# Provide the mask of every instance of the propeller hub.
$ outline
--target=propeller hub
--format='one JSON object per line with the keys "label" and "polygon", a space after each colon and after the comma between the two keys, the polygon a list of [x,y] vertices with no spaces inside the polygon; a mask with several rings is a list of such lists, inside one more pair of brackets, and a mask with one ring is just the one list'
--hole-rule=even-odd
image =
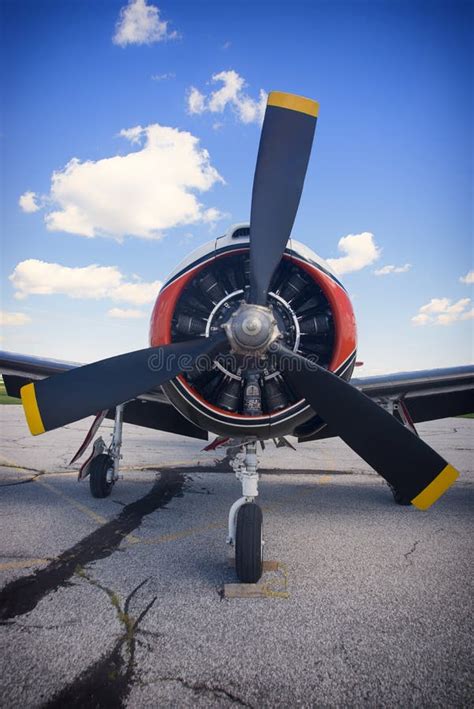
{"label": "propeller hub", "polygon": [[268,307],[242,303],[229,320],[223,326],[233,351],[242,354],[262,355],[268,348],[280,335],[272,310]]}
{"label": "propeller hub", "polygon": [[245,334],[251,337],[258,335],[262,328],[262,324],[260,319],[256,317],[253,314],[248,316],[243,320],[242,325],[242,329]]}

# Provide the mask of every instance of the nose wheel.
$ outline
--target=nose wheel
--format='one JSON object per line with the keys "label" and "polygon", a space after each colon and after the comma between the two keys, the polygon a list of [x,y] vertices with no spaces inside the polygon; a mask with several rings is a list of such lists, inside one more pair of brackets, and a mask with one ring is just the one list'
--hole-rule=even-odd
{"label": "nose wheel", "polygon": [[235,563],[237,576],[242,583],[257,583],[261,576],[263,567],[263,521],[262,510],[254,501],[258,494],[258,480],[256,446],[256,440],[246,442],[239,447],[231,462],[237,478],[242,483],[242,496],[232,506],[229,513],[229,528],[227,542],[235,547]]}
{"label": "nose wheel", "polygon": [[263,518],[261,509],[255,502],[250,502],[242,505],[239,509],[237,514],[235,548],[236,573],[239,579],[242,583],[257,583],[262,574],[263,562],[263,547],[262,526]]}

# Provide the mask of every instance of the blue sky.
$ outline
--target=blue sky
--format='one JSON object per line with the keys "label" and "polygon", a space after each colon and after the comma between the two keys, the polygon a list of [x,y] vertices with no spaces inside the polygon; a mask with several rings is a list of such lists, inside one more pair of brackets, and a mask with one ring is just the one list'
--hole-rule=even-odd
{"label": "blue sky", "polygon": [[307,180],[293,234],[335,265],[353,298],[359,327],[359,358],[366,363],[360,374],[454,365],[472,362],[472,219],[472,2],[435,2],[161,2],[11,0],[2,4],[4,32],[2,55],[2,269],[3,349],[85,362],[147,345],[148,318],[159,283],[187,252],[226,230],[230,223],[248,220],[264,92],[279,90],[305,95],[320,101],[320,113]]}

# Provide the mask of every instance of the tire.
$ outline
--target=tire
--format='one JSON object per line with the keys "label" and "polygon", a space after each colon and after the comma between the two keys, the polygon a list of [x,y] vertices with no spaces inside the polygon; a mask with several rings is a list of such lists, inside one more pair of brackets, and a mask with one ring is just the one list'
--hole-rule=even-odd
{"label": "tire", "polygon": [[406,495],[401,492],[391,485],[389,483],[389,487],[392,493],[395,503],[402,506],[411,506],[411,499]]}
{"label": "tire", "polygon": [[104,498],[110,495],[114,482],[107,482],[107,473],[110,468],[113,467],[113,460],[108,454],[100,454],[93,459],[90,465],[89,479],[90,491],[93,497],[98,498]]}
{"label": "tire", "polygon": [[236,572],[239,579],[242,583],[257,583],[262,574],[263,563],[262,544],[262,521],[263,521],[261,508],[256,503],[245,503],[239,508],[237,517],[235,546],[236,566]]}

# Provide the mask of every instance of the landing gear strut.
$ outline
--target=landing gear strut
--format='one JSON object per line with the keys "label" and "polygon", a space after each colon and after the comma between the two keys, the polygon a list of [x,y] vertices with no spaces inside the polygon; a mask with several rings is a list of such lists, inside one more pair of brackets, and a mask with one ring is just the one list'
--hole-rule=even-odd
{"label": "landing gear strut", "polygon": [[94,444],[94,450],[100,450],[99,455],[95,455],[90,462],[88,471],[89,479],[90,491],[93,497],[102,498],[109,496],[115,483],[119,477],[119,463],[122,457],[121,452],[123,420],[123,413],[124,405],[121,404],[116,407],[113,433],[111,442],[107,450],[102,438],[97,439]]}
{"label": "landing gear strut", "polygon": [[242,583],[256,583],[261,577],[263,565],[262,510],[254,501],[258,494],[258,460],[256,452],[257,440],[251,440],[243,443],[231,462],[237,478],[242,483],[242,496],[231,507],[229,514],[228,536],[227,543],[235,547],[236,574]]}
{"label": "landing gear strut", "polygon": [[[396,416],[404,426],[417,436],[419,435],[412,419],[403,397],[389,397],[380,398],[378,401],[379,405],[392,415]],[[411,506],[411,497],[391,484],[391,483],[386,482],[392,494],[395,503],[402,506]]]}

